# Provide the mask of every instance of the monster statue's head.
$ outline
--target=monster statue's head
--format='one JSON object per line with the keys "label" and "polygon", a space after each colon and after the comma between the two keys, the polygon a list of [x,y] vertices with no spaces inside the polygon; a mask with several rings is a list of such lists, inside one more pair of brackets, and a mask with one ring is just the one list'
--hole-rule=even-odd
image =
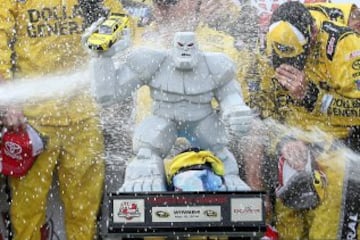
{"label": "monster statue's head", "polygon": [[173,47],[171,50],[171,55],[173,59],[176,68],[184,70],[191,70],[197,65],[199,57],[199,51],[194,32],[176,32],[174,38]]}

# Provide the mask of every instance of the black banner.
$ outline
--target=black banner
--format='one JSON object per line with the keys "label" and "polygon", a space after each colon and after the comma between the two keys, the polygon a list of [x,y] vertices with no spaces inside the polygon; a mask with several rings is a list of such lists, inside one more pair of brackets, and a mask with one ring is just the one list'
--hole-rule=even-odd
{"label": "black banner", "polygon": [[147,236],[154,235],[170,236],[193,235],[203,234],[210,235],[217,234],[231,236],[261,236],[265,230],[264,192],[218,192],[214,193],[204,192],[168,192],[164,193],[129,193],[109,194],[108,205],[108,224],[105,235]]}

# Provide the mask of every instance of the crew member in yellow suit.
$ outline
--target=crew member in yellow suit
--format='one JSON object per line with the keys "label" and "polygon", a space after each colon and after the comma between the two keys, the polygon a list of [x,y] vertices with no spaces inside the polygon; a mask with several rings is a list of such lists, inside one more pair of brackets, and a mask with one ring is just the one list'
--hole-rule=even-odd
{"label": "crew member in yellow suit", "polygon": [[[360,9],[353,3],[329,3],[322,1],[305,1],[307,7],[318,23],[319,24],[324,21],[335,21],[341,24],[344,24],[350,27],[355,31],[360,32]],[[273,168],[267,163],[269,163],[262,154],[263,150],[259,144],[259,143],[266,142],[263,135],[263,129],[260,124],[256,125],[252,131],[253,136],[243,143],[251,146],[252,151],[247,153],[245,157],[245,162],[253,162],[250,164],[245,164],[247,176],[247,182],[253,189],[262,189],[265,181],[269,182],[271,178],[262,174],[271,172],[271,170],[266,168]],[[243,90],[248,89],[247,91],[248,95],[244,95],[248,101],[249,106],[256,109],[259,101],[261,101],[261,94],[259,94],[260,86],[260,72],[265,71],[267,60],[264,54],[264,49],[255,48],[254,52],[256,57],[257,67],[249,69],[253,72],[248,72],[246,79],[248,86],[243,87]],[[266,111],[270,114],[271,111],[269,107]],[[264,163],[266,166],[264,171]],[[251,160],[247,160],[248,157]]]}
{"label": "crew member in yellow suit", "polygon": [[[58,173],[61,199],[64,205],[66,235],[67,239],[94,239],[96,235],[96,220],[102,198],[104,179],[103,139],[96,107],[88,92],[84,91],[59,99],[37,102],[30,98],[26,104],[19,106],[9,106],[2,121],[9,130],[16,130],[22,127],[26,121],[36,129],[47,139],[45,151],[39,155],[35,163],[29,171],[26,176],[20,178],[10,177],[11,195],[11,222],[14,240],[30,239],[35,240],[41,239],[41,227],[45,224],[47,199],[55,169]],[[108,11],[115,12],[123,11],[119,1],[115,0],[94,1],[72,0],[30,0],[22,1],[2,0],[0,4],[1,9],[0,20],[0,74],[7,82],[18,79],[51,78],[53,74],[65,75],[85,67],[88,57],[81,43],[81,37],[85,28],[101,16],[106,15]]]}
{"label": "crew member in yellow suit", "polygon": [[[284,124],[304,130],[312,131],[313,127],[317,127],[330,136],[352,147],[351,138],[351,129],[360,125],[359,117],[360,113],[359,103],[360,91],[358,76],[360,59],[360,36],[349,28],[344,25],[331,21],[314,21],[314,15],[303,4],[296,2],[289,2],[281,5],[272,15],[267,40],[268,54],[272,63],[263,72],[264,76],[261,83],[262,96],[258,100],[259,107],[264,118],[272,117]],[[358,195],[360,191],[359,186],[352,177],[357,175],[357,163],[346,158],[342,158],[334,154],[337,144],[326,152],[326,157],[317,159],[316,163],[325,174],[327,179],[326,196],[315,206],[304,209],[286,206],[283,199],[277,202],[276,210],[277,218],[277,228],[282,239],[356,239],[359,232],[357,228],[359,211]],[[275,159],[280,160],[282,156],[277,153]],[[296,151],[287,150],[293,153]]]}

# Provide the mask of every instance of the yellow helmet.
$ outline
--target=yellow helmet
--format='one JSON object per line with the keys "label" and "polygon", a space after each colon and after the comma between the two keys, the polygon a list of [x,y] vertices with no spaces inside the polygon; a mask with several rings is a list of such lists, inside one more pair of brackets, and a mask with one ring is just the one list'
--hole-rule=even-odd
{"label": "yellow helmet", "polygon": [[298,2],[286,2],[279,6],[272,15],[270,22],[269,30],[267,34],[267,54],[271,57],[274,68],[276,68],[282,64],[285,63],[289,64],[301,70],[303,69],[306,63],[306,59],[310,51],[311,27],[313,25],[314,21],[308,9],[302,4]]}
{"label": "yellow helmet", "polygon": [[177,155],[172,159],[168,165],[167,170],[167,180],[169,184],[171,184],[173,176],[177,174],[181,170],[203,165],[209,165],[214,173],[220,176],[224,176],[224,169],[223,162],[218,158],[210,151],[194,149],[189,150],[181,153]]}

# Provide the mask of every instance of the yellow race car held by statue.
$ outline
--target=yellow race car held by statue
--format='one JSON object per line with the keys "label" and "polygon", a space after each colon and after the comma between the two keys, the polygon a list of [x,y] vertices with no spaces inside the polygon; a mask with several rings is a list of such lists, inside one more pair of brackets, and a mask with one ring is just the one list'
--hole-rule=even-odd
{"label": "yellow race car held by statue", "polygon": [[90,36],[87,40],[88,47],[92,50],[105,51],[109,49],[116,41],[122,38],[124,30],[130,27],[130,19],[128,15],[119,13],[112,13],[109,17],[104,20]]}

